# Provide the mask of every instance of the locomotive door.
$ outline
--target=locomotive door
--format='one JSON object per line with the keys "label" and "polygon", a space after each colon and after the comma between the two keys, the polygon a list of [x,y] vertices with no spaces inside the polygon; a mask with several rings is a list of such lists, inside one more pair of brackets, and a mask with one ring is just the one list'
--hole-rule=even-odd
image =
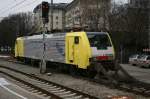
{"label": "locomotive door", "polygon": [[74,61],[74,41],[73,37],[69,37],[68,40],[68,45],[67,43],[68,46],[68,50],[67,48],[68,52],[68,62],[72,64]]}
{"label": "locomotive door", "polygon": [[74,64],[78,65],[79,66],[80,61],[80,57],[82,53],[80,53],[80,37],[79,36],[75,36],[74,39]]}
{"label": "locomotive door", "polygon": [[68,63],[78,65],[78,63],[79,57],[78,59],[79,55],[79,37],[77,36],[74,37],[74,36],[68,38],[67,47],[68,45],[67,49],[68,51],[67,52],[68,56],[67,54],[68,58],[67,61]]}

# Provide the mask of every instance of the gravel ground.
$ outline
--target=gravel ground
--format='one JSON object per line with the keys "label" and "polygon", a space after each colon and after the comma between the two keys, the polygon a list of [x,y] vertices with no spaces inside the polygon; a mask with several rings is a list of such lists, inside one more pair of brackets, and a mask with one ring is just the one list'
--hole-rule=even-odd
{"label": "gravel ground", "polygon": [[2,65],[14,68],[15,69],[16,69],[26,72],[35,74],[44,78],[51,81],[55,82],[59,84],[61,84],[65,86],[67,86],[74,89],[87,93],[91,95],[96,96],[100,98],[104,98],[110,96],[119,96],[124,95],[132,97],[134,99],[150,99],[150,97],[145,97],[138,95],[137,95],[123,91],[118,90],[116,89],[112,89],[108,87],[92,82],[86,80],[78,79],[80,78],[75,78],[69,75],[57,73],[52,73],[52,75],[51,76],[43,75],[39,74],[39,70],[38,68],[25,65],[17,64],[0,60],[0,65]]}
{"label": "gravel ground", "polygon": [[149,78],[150,72],[150,68],[141,68],[137,66],[133,66],[129,64],[122,64],[122,66],[125,70],[129,72],[130,74],[131,75],[137,79],[145,82],[150,83],[150,76]]}
{"label": "gravel ground", "polygon": [[52,76],[48,77],[44,75],[41,77],[43,77],[48,80],[59,83],[60,84],[62,84],[69,87],[83,92],[96,96],[100,98],[105,98],[109,96],[129,96],[134,98],[132,99],[150,99],[150,98],[142,97],[144,96],[137,95],[130,93],[118,90],[119,89],[112,89],[103,85],[98,84],[93,82],[88,82],[90,81],[75,78],[67,75],[61,74],[52,74]]}

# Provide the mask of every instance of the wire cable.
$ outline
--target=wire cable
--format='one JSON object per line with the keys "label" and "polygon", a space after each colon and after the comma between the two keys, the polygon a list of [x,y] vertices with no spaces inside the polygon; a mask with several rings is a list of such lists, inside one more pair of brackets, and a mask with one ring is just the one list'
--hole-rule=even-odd
{"label": "wire cable", "polygon": [[[16,8],[18,6],[24,3],[24,2],[28,0],[24,0],[20,2],[10,8],[5,10],[5,11],[2,12],[0,12],[0,15],[1,13],[6,13],[6,10],[7,10],[8,13],[8,10],[12,10],[13,8]],[[23,6],[18,8],[19,10],[28,6],[29,6],[40,0],[35,0],[31,2],[21,6]],[[1,11],[1,10],[0,11]]]}
{"label": "wire cable", "polygon": [[[6,10],[4,9],[9,9],[5,6],[11,6],[12,4],[12,2],[8,4],[3,6],[0,10],[1,11]],[[16,3],[15,2],[15,4],[16,4]]]}
{"label": "wire cable", "polygon": [[37,1],[39,0],[35,0],[31,2],[21,6],[20,8],[19,6],[19,9],[27,7],[33,4]]}
{"label": "wire cable", "polygon": [[9,10],[10,10],[22,4],[26,1],[28,0],[24,0],[20,2],[19,2],[13,6],[1,12],[0,13],[0,14],[5,13]]}
{"label": "wire cable", "polygon": [[31,2],[23,6],[29,6],[39,0],[35,0]]}

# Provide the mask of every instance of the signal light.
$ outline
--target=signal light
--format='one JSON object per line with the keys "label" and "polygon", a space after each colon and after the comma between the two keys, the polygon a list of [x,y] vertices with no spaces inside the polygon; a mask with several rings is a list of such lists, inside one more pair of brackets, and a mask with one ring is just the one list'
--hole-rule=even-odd
{"label": "signal light", "polygon": [[49,19],[49,3],[44,1],[42,3],[42,15],[43,21],[44,23],[48,23]]}

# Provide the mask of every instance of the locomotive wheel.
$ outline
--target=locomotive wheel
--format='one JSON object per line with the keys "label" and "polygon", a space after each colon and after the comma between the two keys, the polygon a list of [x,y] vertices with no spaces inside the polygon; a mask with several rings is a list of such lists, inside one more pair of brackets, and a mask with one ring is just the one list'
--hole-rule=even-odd
{"label": "locomotive wheel", "polygon": [[69,71],[72,76],[76,76],[78,73],[77,72],[77,68],[74,66],[70,66],[69,69]]}
{"label": "locomotive wheel", "polygon": [[24,63],[25,62],[24,58],[20,57],[19,56],[19,61],[20,61]]}
{"label": "locomotive wheel", "polygon": [[[64,72],[64,73],[67,73],[68,68],[67,68],[68,66],[64,65],[64,64],[58,64],[55,67],[57,66],[58,68],[57,70],[58,72]],[[65,67],[66,67],[66,68]]]}
{"label": "locomotive wheel", "polygon": [[30,64],[31,63],[31,59],[25,58],[24,59],[25,64]]}
{"label": "locomotive wheel", "polygon": [[35,67],[35,60],[33,59],[31,59],[31,66]]}
{"label": "locomotive wheel", "polygon": [[92,78],[94,78],[96,76],[97,72],[95,71],[90,70],[86,70],[86,73],[87,77]]}

